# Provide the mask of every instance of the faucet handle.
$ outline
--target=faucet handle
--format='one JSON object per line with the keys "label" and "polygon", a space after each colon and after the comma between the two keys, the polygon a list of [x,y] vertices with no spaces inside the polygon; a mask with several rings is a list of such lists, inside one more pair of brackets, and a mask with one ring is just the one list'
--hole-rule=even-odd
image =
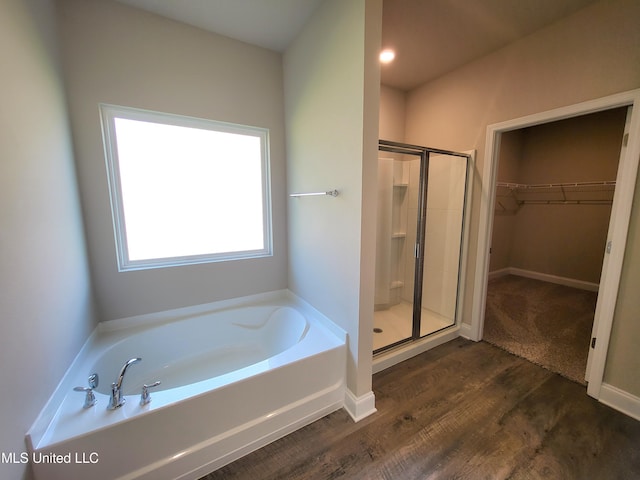
{"label": "faucet handle", "polygon": [[93,389],[97,388],[99,383],[99,377],[97,373],[92,373],[88,378],[88,382],[90,387]]}
{"label": "faucet handle", "polygon": [[92,373],[88,379],[89,387],[74,387],[74,391],[82,392],[86,392],[85,401],[83,406],[84,410],[89,408],[96,404],[97,400],[93,392],[94,389],[97,388],[99,382],[99,378],[97,373]]}
{"label": "faucet handle", "polygon": [[148,384],[143,385],[141,394],[140,405],[143,406],[151,402],[151,397],[148,390],[161,384],[161,381],[157,381],[152,384],[146,385]]}

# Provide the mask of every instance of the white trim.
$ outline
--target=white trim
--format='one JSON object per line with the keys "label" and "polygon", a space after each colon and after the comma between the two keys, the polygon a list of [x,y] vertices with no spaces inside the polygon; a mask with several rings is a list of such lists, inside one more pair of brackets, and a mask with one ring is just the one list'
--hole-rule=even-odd
{"label": "white trim", "polygon": [[566,286],[589,291],[597,292],[600,284],[564,277],[513,267],[507,267],[489,273],[489,279],[493,279],[508,275],[514,275],[533,279]]}
{"label": "white trim", "polygon": [[471,325],[470,325],[466,323],[461,323],[460,326],[459,336],[460,336],[468,340],[471,340]]}
{"label": "white trim", "polygon": [[375,398],[374,393],[371,391],[357,398],[349,389],[345,389],[344,409],[345,409],[356,423],[370,415],[374,414],[377,410],[375,407]]}
{"label": "white trim", "polygon": [[413,342],[407,343],[392,349],[383,352],[374,356],[373,361],[373,374],[377,373],[399,363],[452,340],[460,336],[464,324],[461,326],[455,326],[434,334],[429,335]]}
{"label": "white trim", "polygon": [[611,385],[606,383],[602,383],[600,393],[599,401],[635,419],[640,421],[640,398]]}
{"label": "white trim", "polygon": [[[268,257],[273,255],[272,236],[270,162],[269,130],[266,128],[235,124],[213,120],[100,103],[99,109],[100,114],[115,241],[118,271],[138,270],[234,260]],[[232,245],[199,245],[193,254],[171,247],[168,251],[144,252],[143,258],[130,258],[130,236],[127,232],[127,218],[129,218],[129,227],[138,222],[125,215],[125,200],[123,189],[124,182],[121,174],[124,159],[121,155],[123,143],[119,143],[116,126],[118,120],[138,122],[142,124],[170,127],[178,127],[174,130],[178,132],[188,129],[255,138],[259,140],[259,160],[261,196],[260,200],[262,231],[262,246],[251,245],[255,248],[242,247],[235,238]],[[221,201],[205,203],[209,207],[205,214],[200,215],[210,223],[217,220],[221,224],[229,224],[228,220],[223,221],[216,215],[216,209],[225,208]],[[201,186],[196,189],[200,192],[216,192],[219,190]],[[208,146],[219,145],[218,136],[209,138]],[[182,212],[193,209],[194,205],[203,203],[194,199]],[[182,164],[174,154],[171,158],[171,164]],[[236,177],[230,177],[225,181],[233,183],[242,181]],[[193,157],[184,150],[182,160]],[[151,216],[156,217],[158,207],[153,207]],[[250,204],[257,210],[258,204],[257,199]],[[216,167],[214,174],[219,177],[220,168]],[[250,221],[255,223],[257,229],[258,220],[257,216]],[[180,147],[187,147],[186,142],[181,140]],[[137,176],[133,175],[129,177],[129,182]],[[148,143],[158,142],[155,138]],[[197,223],[204,223],[199,217]]]}
{"label": "white trim", "polygon": [[473,198],[473,191],[476,154],[476,149],[461,152],[468,155],[468,160],[465,183],[465,195],[463,209],[463,224],[459,264],[460,266],[458,274],[458,287],[456,303],[456,325],[462,327],[462,315],[464,311],[465,288],[468,269],[469,244],[470,240],[471,220],[471,209]]}
{"label": "white trim", "polygon": [[[588,394],[599,399],[609,342],[625,249],[628,229],[640,155],[640,108],[635,108],[631,115],[630,128],[626,150],[620,160],[610,223],[608,239],[614,246],[609,254],[605,255],[597,306],[595,324],[597,343],[592,355],[593,359],[588,377]],[[508,131],[620,107],[640,106],[640,88],[577,104],[490,125],[487,128],[479,219],[478,238],[471,324],[471,340],[481,340],[483,331],[489,260],[489,248],[491,240],[499,148],[501,134]]]}
{"label": "white trim", "polygon": [[488,279],[491,280],[499,278],[511,274],[510,267],[507,267],[492,271],[488,273]]}
{"label": "white trim", "polygon": [[627,143],[623,142],[616,182],[616,188],[612,207],[611,218],[607,240],[611,247],[604,256],[603,268],[601,280],[601,288],[597,304],[592,337],[598,338],[595,347],[589,351],[587,380],[588,384],[587,393],[594,398],[599,398],[601,385],[603,380],[610,338],[627,241],[627,236],[634,196],[640,156],[640,89],[635,91],[634,104],[635,108],[630,111],[627,120],[628,131]]}
{"label": "white trim", "polygon": [[469,331],[471,340],[480,341],[483,334],[489,263],[489,254],[493,224],[493,217],[495,198],[494,192],[496,188],[498,155],[500,142],[500,136],[492,127],[488,125],[486,136],[483,172],[481,179],[482,190],[480,196],[480,205],[476,260],[476,271],[475,275],[472,305],[472,317]]}

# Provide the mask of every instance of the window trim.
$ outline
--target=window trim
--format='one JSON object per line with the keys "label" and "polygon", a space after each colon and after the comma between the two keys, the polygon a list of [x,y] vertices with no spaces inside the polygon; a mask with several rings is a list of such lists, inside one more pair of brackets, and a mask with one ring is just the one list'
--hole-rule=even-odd
{"label": "window trim", "polygon": [[[272,221],[272,213],[269,147],[269,130],[265,128],[243,125],[213,120],[108,104],[100,103],[99,106],[109,193],[117,259],[118,272],[228,261],[266,257],[273,256]],[[262,215],[264,248],[256,250],[236,251],[206,254],[137,260],[130,260],[128,252],[127,237],[119,167],[118,149],[115,125],[115,118],[135,120],[154,123],[222,132],[255,136],[260,138],[262,189]]]}

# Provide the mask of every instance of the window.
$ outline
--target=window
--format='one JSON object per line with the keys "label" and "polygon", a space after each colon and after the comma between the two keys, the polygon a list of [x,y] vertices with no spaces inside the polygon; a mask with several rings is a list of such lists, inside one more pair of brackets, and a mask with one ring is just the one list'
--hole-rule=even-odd
{"label": "window", "polygon": [[109,105],[100,105],[119,271],[267,256],[271,254],[271,234],[268,149],[268,130],[258,128]]}

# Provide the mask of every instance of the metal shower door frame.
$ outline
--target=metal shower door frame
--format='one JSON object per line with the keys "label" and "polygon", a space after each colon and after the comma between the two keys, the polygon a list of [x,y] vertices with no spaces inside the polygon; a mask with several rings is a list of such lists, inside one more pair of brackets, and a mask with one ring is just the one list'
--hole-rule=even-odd
{"label": "metal shower door frame", "polygon": [[[379,351],[404,343],[420,339],[422,300],[422,294],[424,279],[424,257],[426,234],[426,224],[429,163],[430,154],[450,155],[465,158],[468,164],[465,169],[468,173],[468,166],[471,156],[465,153],[384,140],[379,140],[379,151],[383,151],[400,154],[415,155],[420,157],[420,170],[416,240],[414,247],[414,257],[416,261],[414,268],[413,315],[412,324],[412,332],[411,337],[382,348]],[[456,313],[454,318],[457,318],[457,309],[458,301],[456,301]],[[469,179],[465,178],[465,189]],[[458,275],[458,288],[459,290],[460,279]],[[462,215],[466,215],[466,209]]]}

